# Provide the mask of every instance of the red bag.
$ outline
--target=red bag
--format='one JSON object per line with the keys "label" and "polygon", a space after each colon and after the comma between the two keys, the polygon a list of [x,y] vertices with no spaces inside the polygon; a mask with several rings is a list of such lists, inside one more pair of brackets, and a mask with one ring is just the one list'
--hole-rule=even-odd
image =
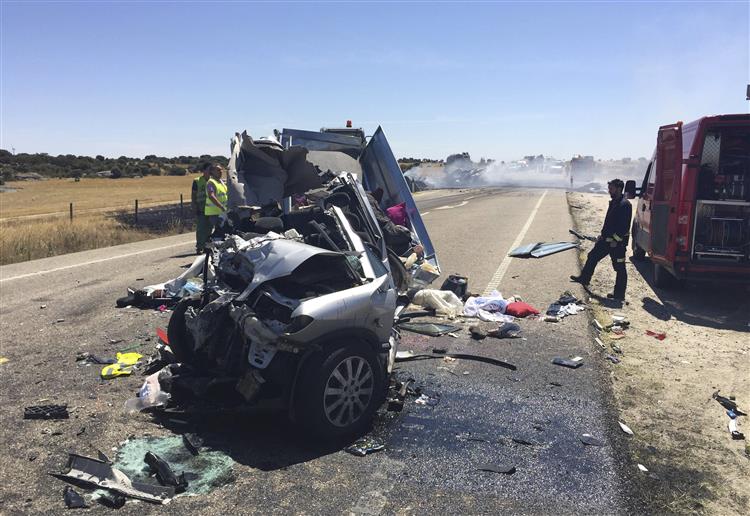
{"label": "red bag", "polygon": [[514,302],[507,305],[505,312],[505,314],[521,318],[525,317],[529,315],[535,315],[541,313],[533,307],[524,302]]}

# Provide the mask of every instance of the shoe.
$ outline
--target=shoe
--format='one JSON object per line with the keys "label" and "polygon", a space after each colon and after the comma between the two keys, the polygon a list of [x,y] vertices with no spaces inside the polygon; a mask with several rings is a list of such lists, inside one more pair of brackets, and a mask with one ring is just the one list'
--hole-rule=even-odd
{"label": "shoe", "polygon": [[613,293],[608,293],[606,297],[609,299],[612,299],[618,301],[623,301],[625,300],[624,296],[617,296]]}
{"label": "shoe", "polygon": [[588,286],[589,282],[584,280],[581,276],[571,275],[570,280],[574,282],[579,283],[584,286]]}

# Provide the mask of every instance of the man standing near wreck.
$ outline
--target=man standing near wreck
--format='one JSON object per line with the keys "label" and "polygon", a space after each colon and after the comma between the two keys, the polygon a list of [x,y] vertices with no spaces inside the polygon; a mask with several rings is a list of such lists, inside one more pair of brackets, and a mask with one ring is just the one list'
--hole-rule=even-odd
{"label": "man standing near wreck", "polygon": [[210,171],[211,165],[208,161],[200,166],[201,175],[193,180],[191,194],[191,203],[194,210],[196,222],[196,254],[202,254],[204,246],[210,235],[211,229],[211,224],[208,218],[205,214],[206,200],[206,185],[210,177]]}
{"label": "man standing near wreck", "polygon": [[623,194],[624,184],[621,179],[614,179],[608,183],[608,188],[611,198],[602,229],[594,247],[589,253],[585,264],[579,276],[571,275],[570,279],[585,286],[589,284],[596,266],[605,256],[610,255],[616,274],[616,279],[613,293],[607,294],[607,298],[624,301],[627,282],[627,274],[625,264],[625,259],[632,213],[631,204]]}
{"label": "man standing near wreck", "polygon": [[208,218],[212,228],[215,229],[220,225],[220,215],[227,211],[227,202],[228,200],[227,187],[222,179],[223,170],[219,164],[211,164],[209,168],[210,174],[210,178],[206,184],[206,197],[204,215]]}

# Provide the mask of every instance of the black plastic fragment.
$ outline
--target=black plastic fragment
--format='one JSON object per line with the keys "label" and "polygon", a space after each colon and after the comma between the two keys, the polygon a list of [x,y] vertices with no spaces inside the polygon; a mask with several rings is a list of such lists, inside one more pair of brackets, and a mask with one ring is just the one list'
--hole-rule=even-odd
{"label": "black plastic fragment", "polygon": [[97,456],[99,461],[112,465],[112,461],[108,458],[108,456],[101,451],[97,449]]}
{"label": "black plastic fragment", "polygon": [[112,364],[116,363],[116,359],[112,358],[106,359],[98,356],[92,353],[86,352],[79,352],[76,357],[76,361],[86,363],[101,365],[105,365]]}
{"label": "black plastic fragment", "polygon": [[712,397],[726,409],[735,412],[736,415],[742,416],[746,416],[747,414],[741,411],[738,407],[737,403],[733,400],[729,398],[719,395],[717,391],[713,393]]}
{"label": "black plastic fragment", "polygon": [[69,419],[69,414],[67,409],[67,405],[42,405],[38,406],[29,406],[24,408],[24,419]]}
{"label": "black plastic fragment", "polygon": [[437,337],[460,330],[460,328],[454,325],[434,323],[430,322],[402,322],[398,324],[398,328],[401,330],[409,331],[414,333]]}
{"label": "black plastic fragment", "polygon": [[124,506],[126,502],[126,497],[119,493],[107,491],[99,496],[97,501],[101,504],[109,508],[118,509]]}
{"label": "black plastic fragment", "polygon": [[575,369],[583,365],[583,360],[578,360],[578,361],[555,357],[552,362],[553,364]]}
{"label": "black plastic fragment", "polygon": [[157,479],[162,486],[175,487],[175,493],[179,493],[184,492],[188,485],[187,481],[184,476],[184,474],[176,475],[168,463],[152,452],[147,452],[144,458],[144,460],[151,468],[155,473]]}
{"label": "black plastic fragment", "polygon": [[583,434],[580,438],[581,442],[586,445],[595,446],[600,446],[598,447],[604,446],[604,443],[600,440],[596,438],[589,434]]}
{"label": "black plastic fragment", "polygon": [[116,306],[119,308],[123,308],[131,305],[135,305],[136,301],[134,293],[129,293],[128,295],[117,299],[116,302]]}
{"label": "black plastic fragment", "polygon": [[183,443],[190,453],[195,456],[199,455],[201,446],[203,445],[203,441],[197,434],[182,434],[182,439]]}
{"label": "black plastic fragment", "polygon": [[75,491],[72,487],[68,486],[64,487],[63,495],[64,501],[68,509],[77,508],[86,508],[87,506],[82,496]]}
{"label": "black plastic fragment", "polygon": [[476,470],[483,471],[503,474],[507,474],[509,475],[515,473],[516,469],[514,465],[506,464],[500,464],[496,465],[490,464],[482,464],[477,466]]}
{"label": "black plastic fragment", "polygon": [[385,449],[385,445],[382,441],[369,437],[363,437],[354,442],[353,444],[345,448],[345,451],[353,455],[360,456],[364,456],[370,453],[373,453]]}
{"label": "black plastic fragment", "polygon": [[421,310],[419,311],[414,311],[400,314],[398,322],[406,321],[416,317],[432,316],[436,315],[434,310]]}
{"label": "black plastic fragment", "polygon": [[487,333],[478,326],[474,325],[473,325],[469,327],[469,330],[472,338],[476,340],[482,340],[486,338],[487,337]]}

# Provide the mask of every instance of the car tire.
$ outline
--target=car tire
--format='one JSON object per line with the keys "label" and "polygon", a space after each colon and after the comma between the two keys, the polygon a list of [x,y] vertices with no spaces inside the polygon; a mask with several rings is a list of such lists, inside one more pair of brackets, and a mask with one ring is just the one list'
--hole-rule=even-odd
{"label": "car tire", "polygon": [[654,266],[654,283],[656,287],[663,288],[669,288],[673,286],[675,279],[674,277],[667,269],[660,265],[655,263]]}
{"label": "car tire", "polygon": [[188,338],[185,320],[185,312],[190,307],[198,307],[200,304],[200,299],[190,298],[183,298],[175,305],[167,327],[167,335],[169,342],[169,347],[174,355],[177,362],[182,363],[190,363],[193,356],[192,351],[188,345],[187,338]]}
{"label": "car tire", "polygon": [[385,392],[385,372],[374,350],[364,342],[335,343],[314,354],[304,363],[297,383],[295,401],[295,419],[297,423],[320,438],[329,441],[336,441],[365,432],[369,426],[376,411],[383,401]]}
{"label": "car tire", "polygon": [[632,256],[634,260],[644,260],[646,257],[646,251],[638,245],[637,240],[638,226],[633,222],[631,233],[631,237],[632,239],[631,244],[632,252]]}

